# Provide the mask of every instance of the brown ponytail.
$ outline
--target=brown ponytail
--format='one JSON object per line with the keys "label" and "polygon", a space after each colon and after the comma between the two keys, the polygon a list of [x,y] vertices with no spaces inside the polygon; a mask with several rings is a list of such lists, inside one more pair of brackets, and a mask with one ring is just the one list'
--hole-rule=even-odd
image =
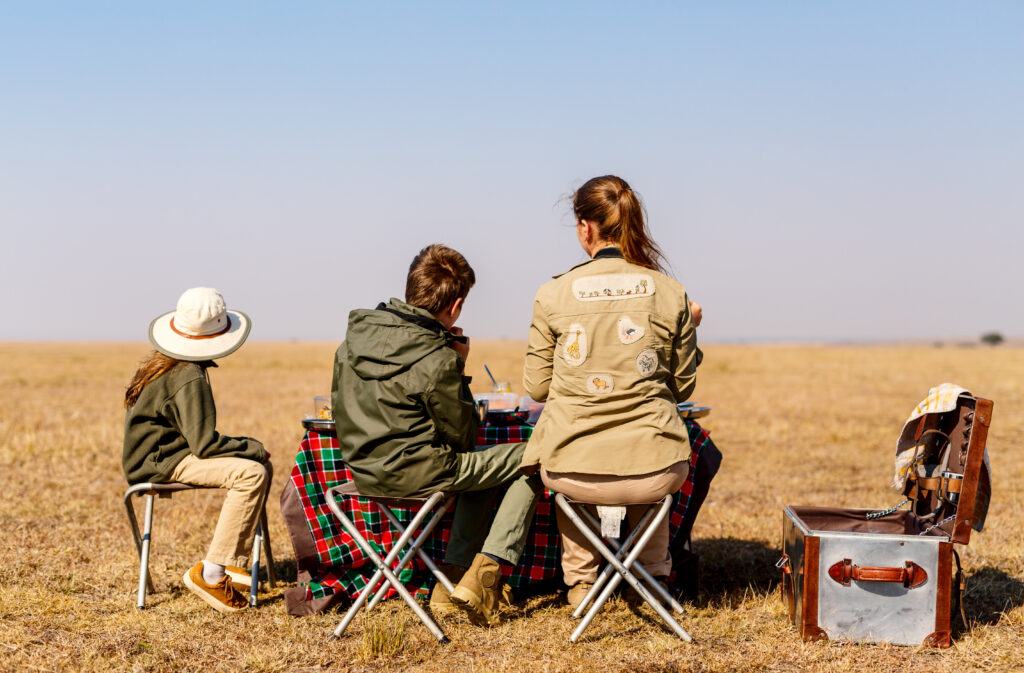
{"label": "brown ponytail", "polygon": [[594,222],[602,239],[619,246],[626,261],[650,269],[663,271],[663,253],[650,236],[646,224],[646,214],[640,199],[624,180],[616,176],[609,175],[590,179],[573,194],[573,208],[576,219]]}
{"label": "brown ponytail", "polygon": [[144,387],[161,375],[171,370],[183,362],[154,350],[145,360],[141,362],[126,391],[125,398],[125,408],[131,407],[136,403]]}

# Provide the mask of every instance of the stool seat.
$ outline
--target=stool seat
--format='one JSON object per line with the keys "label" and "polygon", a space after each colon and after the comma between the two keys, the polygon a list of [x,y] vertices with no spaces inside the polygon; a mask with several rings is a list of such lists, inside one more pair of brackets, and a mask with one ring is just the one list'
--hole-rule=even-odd
{"label": "stool seat", "polygon": [[162,497],[169,497],[169,494],[186,490],[196,490],[213,489],[218,487],[186,484],[177,482],[167,482],[163,483],[155,482],[145,482],[132,485],[126,490],[125,495],[126,499],[129,495],[135,495],[139,497],[149,493],[159,495]]}
{"label": "stool seat", "polygon": [[440,494],[443,501],[456,495],[440,491],[421,497],[400,497],[394,496],[372,495],[361,492],[355,482],[351,481],[334,487],[330,490],[337,496],[357,497],[376,502],[390,508],[414,509],[419,508],[431,498]]}
{"label": "stool seat", "polygon": [[[149,572],[149,562],[155,497],[169,498],[175,493],[192,490],[219,489],[215,486],[206,486],[175,482],[144,482],[130,485],[122,497],[140,561],[137,609],[144,609],[147,591],[156,591]],[[276,575],[267,525],[265,504],[265,500],[254,533],[249,605],[254,608],[257,603],[258,581],[261,547],[266,551],[267,577],[271,589],[276,586]],[[145,498],[144,529],[140,531],[135,511],[131,501],[132,496]]]}
{"label": "stool seat", "polygon": [[[431,616],[418,604],[398,578],[399,573],[411,562],[414,556],[418,557],[449,592],[454,591],[452,583],[420,548],[454,502],[456,493],[436,492],[425,498],[374,496],[362,494],[354,482],[345,482],[327,490],[327,503],[344,530],[349,534],[366,557],[372,561],[377,570],[357,597],[329,639],[340,638],[365,603],[368,612],[383,598],[390,586],[397,592],[439,642],[450,642]],[[339,506],[339,498],[359,497],[373,503],[377,508],[401,534],[383,559],[360,532],[352,520]],[[389,507],[418,509],[409,525],[404,527]],[[407,546],[405,553],[398,557]]]}
{"label": "stool seat", "polygon": [[659,506],[664,502],[662,498],[652,501],[645,501],[622,503],[617,503],[613,505],[602,503],[590,502],[579,500],[575,500],[563,495],[566,502],[575,505],[581,505],[597,507],[612,507]]}

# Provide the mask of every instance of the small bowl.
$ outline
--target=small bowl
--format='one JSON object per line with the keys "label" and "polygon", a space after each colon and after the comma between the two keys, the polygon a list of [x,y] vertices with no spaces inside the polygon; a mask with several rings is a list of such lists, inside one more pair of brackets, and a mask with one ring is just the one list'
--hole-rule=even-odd
{"label": "small bowl", "polygon": [[492,410],[512,410],[516,408],[520,396],[513,393],[478,393],[473,395],[475,401],[487,400],[489,409]]}
{"label": "small bowl", "polygon": [[530,410],[515,410],[509,409],[507,410],[488,410],[487,417],[487,424],[497,426],[525,425],[530,415]]}

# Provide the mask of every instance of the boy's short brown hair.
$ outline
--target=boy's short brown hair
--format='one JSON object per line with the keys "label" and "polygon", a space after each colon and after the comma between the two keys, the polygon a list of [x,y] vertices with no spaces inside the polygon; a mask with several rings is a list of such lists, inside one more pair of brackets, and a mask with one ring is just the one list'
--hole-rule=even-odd
{"label": "boy's short brown hair", "polygon": [[411,263],[408,274],[405,295],[405,299],[408,304],[424,309],[433,314],[441,313],[458,299],[465,299],[475,282],[475,273],[462,254],[441,244],[432,244],[422,249]]}

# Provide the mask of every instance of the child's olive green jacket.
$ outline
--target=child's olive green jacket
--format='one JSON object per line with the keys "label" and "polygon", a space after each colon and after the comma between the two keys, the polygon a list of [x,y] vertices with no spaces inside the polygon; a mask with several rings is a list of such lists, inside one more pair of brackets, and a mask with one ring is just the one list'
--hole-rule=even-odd
{"label": "child's olive green jacket", "polygon": [[201,459],[217,457],[238,457],[265,462],[267,455],[263,445],[252,438],[222,436],[216,429],[216,410],[210,385],[203,365],[193,362],[184,362],[145,385],[135,404],[126,410],[122,465],[128,483],[164,482],[169,480],[174,470],[185,457],[192,454]]}
{"label": "child's olive green jacket", "polygon": [[332,392],[333,411],[341,453],[361,493],[397,497],[422,496],[445,487],[456,473],[456,453],[475,449],[478,422],[468,378],[463,376],[464,361],[448,344],[455,338],[429,312],[394,298],[374,310],[362,309],[350,312],[346,339],[336,351]]}
{"label": "child's olive green jacket", "polygon": [[652,473],[689,459],[690,450],[687,431],[675,405],[688,399],[694,389],[700,354],[685,288],[669,276],[626,262],[616,247],[601,249],[594,258],[544,284],[536,294],[524,372],[524,387],[535,400],[548,402],[529,441],[523,463],[524,470],[540,465],[550,472],[630,476]]}

